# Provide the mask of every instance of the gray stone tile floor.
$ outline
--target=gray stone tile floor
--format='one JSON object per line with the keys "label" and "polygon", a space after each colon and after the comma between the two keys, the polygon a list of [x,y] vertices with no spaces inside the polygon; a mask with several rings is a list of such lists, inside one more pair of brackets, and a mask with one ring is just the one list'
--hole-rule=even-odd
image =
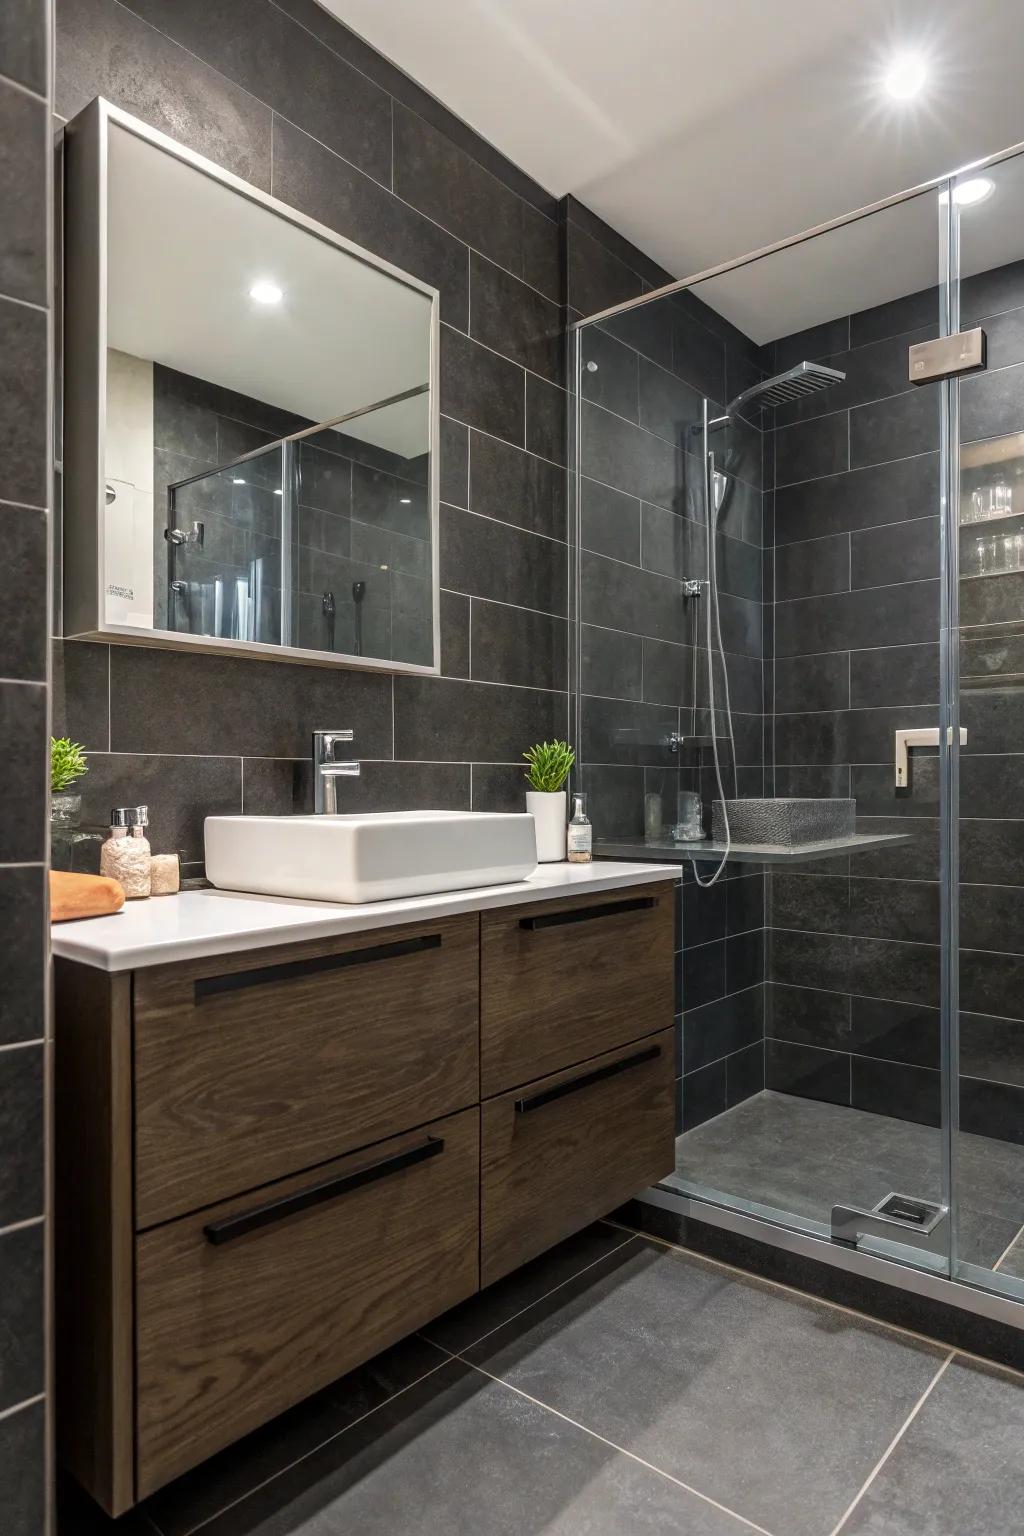
{"label": "gray stone tile floor", "polygon": [[115,1526],[65,1485],[56,1536],[385,1536],[750,1536],[1001,1536],[1024,1526],[1024,1377],[610,1224],[600,1222],[432,1325],[429,1337],[411,1338],[160,1493]]}
{"label": "gray stone tile floor", "polygon": [[[677,1181],[767,1206],[828,1227],[832,1204],[849,1203],[868,1208],[893,1191],[934,1201],[941,1199],[941,1133],[937,1129],[855,1109],[766,1090],[681,1136],[677,1142]],[[958,1137],[960,1193],[960,1255],[965,1261],[993,1268],[1024,1227],[1024,1146],[962,1132]],[[1024,1266],[1024,1248],[1018,1263]]]}

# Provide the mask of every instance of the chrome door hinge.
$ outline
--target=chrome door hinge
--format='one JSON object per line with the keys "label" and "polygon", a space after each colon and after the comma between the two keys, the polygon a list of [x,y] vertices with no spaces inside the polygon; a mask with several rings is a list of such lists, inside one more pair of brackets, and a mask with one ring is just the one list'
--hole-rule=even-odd
{"label": "chrome door hinge", "polygon": [[909,380],[912,384],[919,385],[985,370],[987,366],[987,341],[985,332],[980,326],[969,330],[912,345],[908,348]]}

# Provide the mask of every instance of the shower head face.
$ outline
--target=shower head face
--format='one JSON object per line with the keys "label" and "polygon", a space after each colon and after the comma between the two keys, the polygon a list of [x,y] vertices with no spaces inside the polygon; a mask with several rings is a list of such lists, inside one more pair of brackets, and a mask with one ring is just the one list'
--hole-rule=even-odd
{"label": "shower head face", "polygon": [[770,408],[789,403],[827,389],[845,380],[845,373],[818,363],[803,361],[784,372],[762,381],[743,392],[727,406],[725,414],[730,420],[746,410]]}

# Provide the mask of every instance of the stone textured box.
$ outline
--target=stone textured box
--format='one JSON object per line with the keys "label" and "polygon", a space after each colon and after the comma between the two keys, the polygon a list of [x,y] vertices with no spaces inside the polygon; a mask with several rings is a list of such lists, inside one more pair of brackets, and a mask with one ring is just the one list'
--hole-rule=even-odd
{"label": "stone textured box", "polygon": [[753,798],[712,802],[712,838],[724,842],[726,834],[724,808],[728,809],[729,825],[733,842],[763,844],[790,847],[849,837],[855,833],[855,801],[850,799],[805,798]]}

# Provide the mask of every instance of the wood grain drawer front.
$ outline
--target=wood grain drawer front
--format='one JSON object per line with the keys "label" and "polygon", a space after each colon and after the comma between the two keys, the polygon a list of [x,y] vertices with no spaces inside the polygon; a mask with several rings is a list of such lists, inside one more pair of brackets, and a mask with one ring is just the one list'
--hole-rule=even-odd
{"label": "wood grain drawer front", "polygon": [[[137,1241],[137,1493],[140,1498],[385,1348],[475,1291],[478,1285],[479,1111],[475,1108],[308,1173],[138,1236]],[[309,1190],[340,1181],[341,1188],[310,1202]]]}
{"label": "wood grain drawer front", "polygon": [[478,917],[470,915],[310,944],[154,968],[136,974],[134,1003],[136,1120],[136,1224],[143,1229],[298,1171],[478,1101]]}
{"label": "wood grain drawer front", "polygon": [[670,1029],[482,1104],[481,1284],[490,1284],[580,1227],[601,1216],[672,1171],[674,1164],[674,1032]]}
{"label": "wood grain drawer front", "polygon": [[674,889],[669,882],[482,914],[481,924],[481,1095],[487,1097],[670,1025],[673,1017]]}

